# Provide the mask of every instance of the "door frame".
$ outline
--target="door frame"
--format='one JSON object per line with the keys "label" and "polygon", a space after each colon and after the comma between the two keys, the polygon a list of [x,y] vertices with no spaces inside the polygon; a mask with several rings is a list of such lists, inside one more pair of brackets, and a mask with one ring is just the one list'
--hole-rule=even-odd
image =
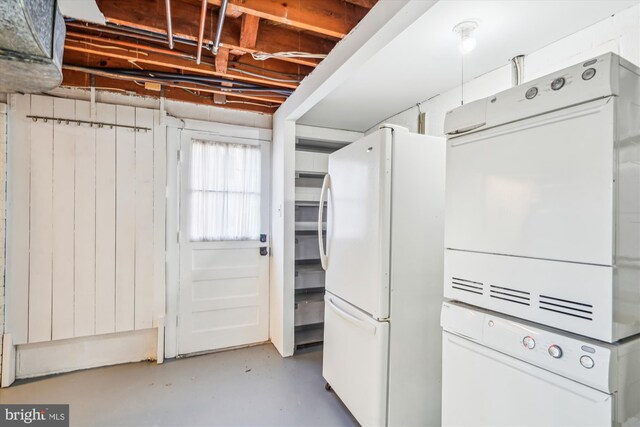
{"label": "door frame", "polygon": [[[180,175],[179,152],[182,139],[184,133],[214,137],[236,138],[268,143],[269,157],[267,168],[263,167],[262,176],[269,180],[268,191],[264,196],[268,203],[261,208],[266,210],[267,219],[269,226],[269,235],[271,234],[270,216],[271,188],[270,184],[272,155],[271,150],[272,133],[271,129],[267,129],[192,120],[179,119],[167,116],[167,176],[166,199],[166,307],[164,349],[166,358],[173,358],[178,356],[178,330],[177,326],[179,311],[180,277],[180,249],[178,241],[178,236],[180,213]],[[269,236],[269,246],[271,241]]]}

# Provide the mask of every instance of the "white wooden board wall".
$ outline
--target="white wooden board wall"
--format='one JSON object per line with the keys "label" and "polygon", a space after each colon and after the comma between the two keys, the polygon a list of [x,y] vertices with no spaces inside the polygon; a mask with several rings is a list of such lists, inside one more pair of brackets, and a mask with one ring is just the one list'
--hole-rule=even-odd
{"label": "white wooden board wall", "polygon": [[6,332],[11,333],[14,345],[152,328],[164,314],[166,143],[166,126],[159,126],[159,112],[154,110],[97,103],[95,121],[132,125],[151,128],[147,133],[124,128],[94,127],[72,123],[27,119],[27,115],[47,116],[67,119],[91,120],[90,102],[34,95],[16,96],[10,112],[8,151],[7,206],[8,211],[7,240]]}

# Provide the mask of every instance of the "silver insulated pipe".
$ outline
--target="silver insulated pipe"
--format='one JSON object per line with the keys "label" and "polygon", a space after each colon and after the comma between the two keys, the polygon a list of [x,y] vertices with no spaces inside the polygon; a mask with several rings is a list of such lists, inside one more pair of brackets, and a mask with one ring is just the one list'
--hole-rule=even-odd
{"label": "silver insulated pipe", "polygon": [[519,55],[514,57],[510,60],[512,67],[512,86],[514,87],[520,85],[523,81],[524,65],[524,61],[525,55]]}

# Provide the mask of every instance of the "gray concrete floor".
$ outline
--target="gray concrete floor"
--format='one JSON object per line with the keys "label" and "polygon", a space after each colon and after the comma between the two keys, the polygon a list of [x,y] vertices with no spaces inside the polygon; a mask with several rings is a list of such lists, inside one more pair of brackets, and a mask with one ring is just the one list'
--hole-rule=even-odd
{"label": "gray concrete floor", "polygon": [[271,343],[258,346],[168,361],[161,365],[145,362],[100,368],[30,380],[18,381],[9,388],[0,390],[0,403],[70,403],[70,419],[73,426],[358,426],[356,422],[334,393],[325,391],[321,373],[322,357],[321,347],[308,349],[290,358],[282,359]]}

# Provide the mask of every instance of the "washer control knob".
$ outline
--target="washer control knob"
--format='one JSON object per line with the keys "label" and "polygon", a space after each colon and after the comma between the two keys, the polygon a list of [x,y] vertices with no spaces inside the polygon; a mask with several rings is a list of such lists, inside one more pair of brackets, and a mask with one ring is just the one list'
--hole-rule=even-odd
{"label": "washer control knob", "polygon": [[562,77],[560,77],[556,79],[551,83],[551,89],[555,91],[559,90],[560,89],[564,86],[565,82],[565,79]]}
{"label": "washer control knob", "polygon": [[553,357],[557,359],[561,358],[563,354],[562,350],[559,346],[555,345],[551,345],[548,350],[549,354]]}
{"label": "washer control knob", "polygon": [[532,99],[538,94],[538,90],[537,87],[532,87],[528,89],[525,94],[526,99]]}
{"label": "washer control knob", "polygon": [[536,344],[534,338],[530,336],[526,336],[523,340],[523,345],[528,349],[534,349]]}
{"label": "washer control knob", "polygon": [[596,72],[597,71],[593,68],[587,68],[582,74],[582,79],[585,80],[589,80],[595,76]]}
{"label": "washer control knob", "polygon": [[582,357],[581,355],[580,361],[581,365],[586,368],[589,369],[593,368],[595,364],[593,359],[590,356],[584,355]]}

